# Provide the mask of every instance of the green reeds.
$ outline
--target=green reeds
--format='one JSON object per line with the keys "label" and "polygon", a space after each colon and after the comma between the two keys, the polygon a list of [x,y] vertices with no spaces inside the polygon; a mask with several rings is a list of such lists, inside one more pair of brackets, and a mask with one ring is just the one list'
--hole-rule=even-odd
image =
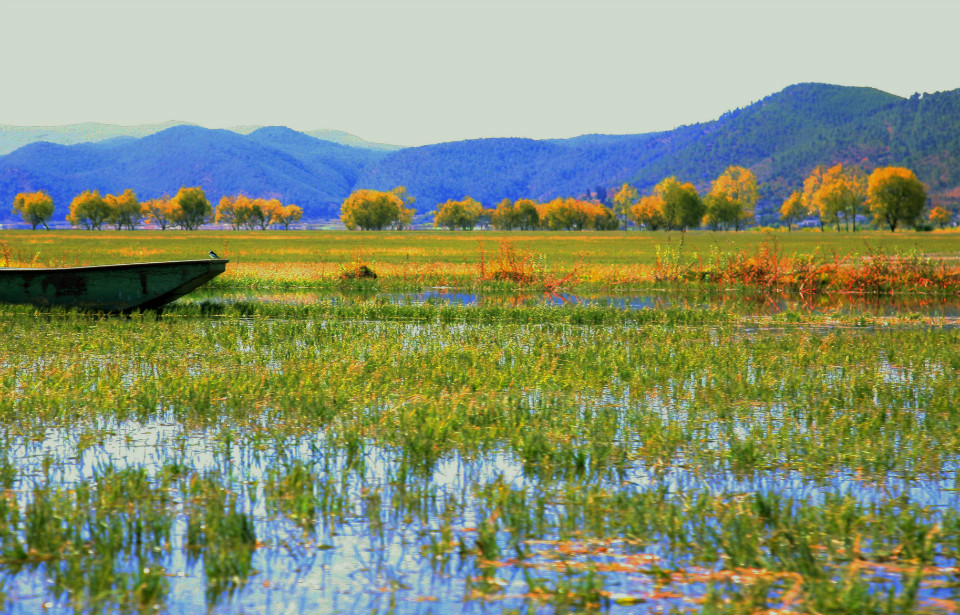
{"label": "green reeds", "polygon": [[[215,608],[254,599],[297,572],[311,578],[283,589],[332,610],[330,587],[364,575],[401,609],[432,596],[446,609],[464,599],[501,601],[504,608],[611,609],[633,604],[733,612],[780,608],[800,612],[937,610],[938,600],[956,600],[950,568],[960,554],[957,465],[960,442],[960,331],[908,315],[868,316],[854,311],[813,314],[798,309],[767,317],[728,308],[626,310],[583,306],[460,306],[339,300],[310,304],[182,302],[164,313],[111,318],[52,309],[0,308],[0,564],[8,598],[38,578],[52,579],[41,600],[57,600],[78,611]],[[199,584],[205,605],[184,605],[178,587]],[[388,612],[392,604],[361,593],[363,611]],[[347,570],[328,583],[309,576]]]}

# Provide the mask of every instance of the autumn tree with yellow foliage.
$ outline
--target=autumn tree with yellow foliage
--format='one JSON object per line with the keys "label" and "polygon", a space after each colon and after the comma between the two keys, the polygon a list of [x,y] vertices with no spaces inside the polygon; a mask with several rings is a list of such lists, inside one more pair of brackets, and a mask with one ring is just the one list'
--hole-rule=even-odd
{"label": "autumn tree with yellow foliage", "polygon": [[303,211],[301,207],[293,204],[282,206],[273,212],[273,216],[272,223],[282,226],[284,230],[288,230],[291,224],[298,222],[302,219]]}
{"label": "autumn tree with yellow foliage", "polygon": [[244,195],[228,196],[224,195],[220,200],[214,214],[214,223],[228,225],[234,230],[238,230],[244,226],[248,219],[251,209],[248,198]]}
{"label": "autumn tree with yellow foliage", "polygon": [[804,181],[801,197],[802,202],[806,208],[809,215],[815,217],[822,233],[826,221],[821,212],[820,205],[816,199],[816,195],[822,184],[826,168],[821,165],[816,166]]}
{"label": "autumn tree with yellow foliage", "polygon": [[519,229],[524,231],[537,229],[540,225],[540,215],[536,201],[529,199],[518,199],[515,203],[509,199],[504,199],[498,205],[491,218],[491,222],[494,227],[501,230]]}
{"label": "autumn tree with yellow foliage", "polygon": [[591,216],[592,203],[572,198],[557,198],[547,203],[541,220],[542,224],[551,230],[582,230],[589,227]]}
{"label": "autumn tree with yellow foliage", "polygon": [[274,217],[282,206],[281,202],[277,199],[266,199],[260,198],[251,200],[251,206],[248,224],[251,229],[255,229],[265,230],[273,223]]}
{"label": "autumn tree with yellow foliage", "polygon": [[116,230],[121,230],[125,228],[133,231],[143,218],[142,207],[138,201],[135,194],[132,189],[127,189],[120,195],[108,194],[104,196],[104,200],[109,211],[108,218],[109,222],[114,225]]}
{"label": "autumn tree with yellow foliage", "polygon": [[942,229],[953,221],[953,213],[949,210],[942,206],[935,206],[929,213],[928,218],[931,223],[936,224]]}
{"label": "autumn tree with yellow foliage", "polygon": [[667,229],[684,230],[698,227],[705,213],[705,205],[692,183],[682,183],[672,176],[663,180],[654,187],[654,194],[658,197],[664,224]]}
{"label": "autumn tree with yellow foliage", "polygon": [[214,222],[218,224],[227,224],[234,230],[243,228],[264,230],[272,225],[279,225],[288,230],[290,225],[302,219],[303,210],[298,205],[283,205],[278,199],[264,199],[250,198],[244,195],[239,195],[222,197],[214,213]]}
{"label": "autumn tree with yellow foliage", "polygon": [[148,223],[157,224],[161,230],[165,230],[173,224],[176,213],[177,204],[167,194],[162,197],[146,201],[141,204],[141,215]]}
{"label": "autumn tree with yellow foliage", "polygon": [[356,191],[347,197],[341,207],[341,219],[348,229],[375,230],[382,230],[395,224],[400,220],[404,205],[400,197],[396,193],[365,189]]}
{"label": "autumn tree with yellow foliage", "polygon": [[665,226],[665,221],[663,215],[663,202],[661,197],[656,194],[640,198],[639,202],[630,208],[630,217],[638,225],[648,230],[654,231]]}
{"label": "autumn tree with yellow foliage", "polygon": [[72,200],[66,220],[74,226],[80,226],[89,230],[100,230],[102,226],[109,218],[110,210],[106,202],[97,191],[84,191]]}
{"label": "autumn tree with yellow foliage", "polygon": [[401,202],[401,208],[398,220],[393,224],[397,230],[402,230],[405,228],[409,228],[412,223],[415,211],[411,206],[416,200],[414,196],[409,195],[405,186],[397,186],[391,192],[397,196]]}
{"label": "autumn tree with yellow foliage", "polygon": [[196,230],[213,216],[213,208],[207,199],[203,187],[182,187],[172,199],[176,206],[172,210],[173,217],[172,221],[185,230]]}
{"label": "autumn tree with yellow foliage", "polygon": [[52,198],[43,191],[28,193],[19,193],[15,196],[13,204],[13,213],[19,213],[24,221],[34,230],[42,224],[45,229],[49,230],[47,222],[52,216],[54,212],[54,204]]}
{"label": "autumn tree with yellow foliage", "polygon": [[927,200],[926,186],[916,177],[912,170],[901,167],[878,167],[871,173],[867,182],[867,197],[870,210],[878,224],[887,224],[892,233],[900,223],[914,225],[920,217]]}
{"label": "autumn tree with yellow foliage", "polygon": [[804,182],[803,197],[810,212],[819,216],[822,231],[825,224],[835,224],[838,231],[842,220],[849,231],[852,222],[852,230],[856,231],[856,217],[861,211],[866,200],[867,182],[865,173],[858,166],[839,163],[827,169],[819,165]]}
{"label": "autumn tree with yellow foliage", "polygon": [[446,227],[451,230],[457,229],[466,230],[471,230],[475,227],[484,211],[483,205],[471,197],[465,197],[460,201],[450,200],[440,205],[434,218],[434,227]]}
{"label": "autumn tree with yellow foliage", "polygon": [[511,230],[517,227],[514,201],[508,198],[504,198],[497,205],[491,217],[491,224],[495,230]]}
{"label": "autumn tree with yellow foliage", "polygon": [[557,198],[545,204],[539,213],[541,225],[552,230],[582,230],[586,229],[609,230],[619,227],[619,222],[610,209],[600,204],[573,198]]}
{"label": "autumn tree with yellow foliage", "polygon": [[792,223],[797,222],[805,216],[809,212],[803,201],[802,193],[799,191],[794,191],[784,202],[780,209],[780,219],[787,223],[788,231],[790,231]]}
{"label": "autumn tree with yellow foliage", "polygon": [[624,183],[613,198],[613,212],[619,218],[627,219],[630,215],[632,207],[638,202],[638,192],[636,188],[628,183]]}
{"label": "autumn tree with yellow foliage", "polygon": [[540,216],[536,201],[532,199],[518,199],[514,204],[514,213],[516,222],[520,230],[534,230],[540,227]]}
{"label": "autumn tree with yellow foliage", "polygon": [[754,218],[754,210],[758,197],[758,186],[756,178],[751,170],[738,166],[729,166],[713,183],[711,189],[704,201],[706,213],[702,222],[714,230],[733,227],[737,232]]}

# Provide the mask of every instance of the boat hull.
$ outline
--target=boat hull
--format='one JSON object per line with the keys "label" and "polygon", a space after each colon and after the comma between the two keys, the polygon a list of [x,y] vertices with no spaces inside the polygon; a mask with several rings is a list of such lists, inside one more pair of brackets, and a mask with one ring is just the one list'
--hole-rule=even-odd
{"label": "boat hull", "polygon": [[105,312],[127,312],[146,309],[156,309],[188,293],[223,272],[229,260],[223,259],[194,260],[59,268],[0,268],[0,303],[29,304],[44,307],[58,306]]}

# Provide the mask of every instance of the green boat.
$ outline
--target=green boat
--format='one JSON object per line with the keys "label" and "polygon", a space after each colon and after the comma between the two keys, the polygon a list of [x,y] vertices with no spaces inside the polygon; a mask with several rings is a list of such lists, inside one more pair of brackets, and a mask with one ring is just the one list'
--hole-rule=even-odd
{"label": "green boat", "polygon": [[157,309],[195,289],[225,271],[228,259],[210,259],[55,268],[0,268],[0,303],[29,304],[44,307],[59,306],[99,312],[122,313],[138,310]]}

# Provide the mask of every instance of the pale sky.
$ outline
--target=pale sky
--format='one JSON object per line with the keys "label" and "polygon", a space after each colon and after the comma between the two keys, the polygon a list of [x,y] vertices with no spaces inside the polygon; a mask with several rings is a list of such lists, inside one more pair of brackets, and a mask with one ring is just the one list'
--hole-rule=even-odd
{"label": "pale sky", "polygon": [[443,1],[151,0],[0,0],[0,124],[51,125],[85,122],[138,124],[180,119],[214,128],[248,124],[283,125],[300,130],[327,128],[346,131],[371,141],[408,145],[484,137],[566,137],[589,133],[642,133],[710,120],[794,83],[811,81],[873,87],[902,96],[960,88],[960,0],[794,2],[681,0],[670,2],[599,0],[447,0]]}

